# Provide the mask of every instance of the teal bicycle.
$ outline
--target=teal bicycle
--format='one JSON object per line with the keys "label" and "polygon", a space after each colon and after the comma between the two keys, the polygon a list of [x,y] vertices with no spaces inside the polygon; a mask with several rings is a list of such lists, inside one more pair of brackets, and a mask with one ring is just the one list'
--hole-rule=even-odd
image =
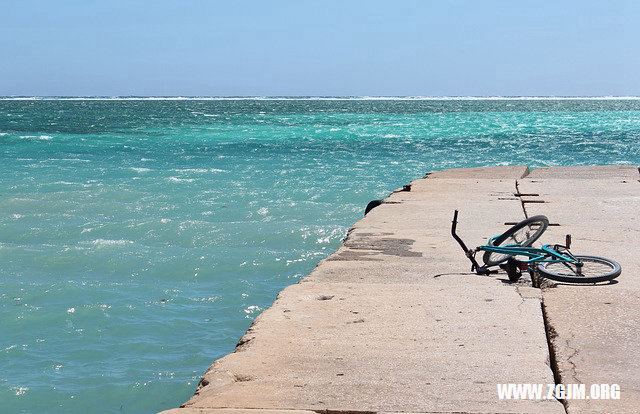
{"label": "teal bicycle", "polygon": [[[549,224],[547,217],[540,215],[528,218],[518,223],[500,235],[490,238],[486,245],[480,246],[473,250],[469,249],[456,233],[458,211],[455,209],[451,231],[452,235],[462,248],[472,264],[471,270],[480,275],[485,275],[498,272],[494,267],[500,267],[504,269],[512,282],[517,281],[521,276],[523,271],[527,271],[533,276],[536,272],[540,276],[562,282],[573,283],[595,283],[613,280],[621,274],[621,266],[615,261],[605,258],[596,256],[574,255],[570,252],[571,236],[567,235],[565,245],[555,244],[545,244],[540,248],[531,247],[533,243],[537,241],[547,228]],[[480,266],[475,257],[478,252],[484,252],[482,258],[485,265]]]}

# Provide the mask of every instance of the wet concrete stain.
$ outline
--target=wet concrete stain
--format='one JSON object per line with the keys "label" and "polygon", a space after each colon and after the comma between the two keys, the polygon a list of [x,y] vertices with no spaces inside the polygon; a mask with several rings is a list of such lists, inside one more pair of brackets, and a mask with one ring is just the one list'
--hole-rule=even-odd
{"label": "wet concrete stain", "polygon": [[379,237],[391,235],[388,233],[358,233],[350,235],[343,245],[344,249],[337,252],[326,260],[334,261],[349,260],[378,261],[382,260],[370,256],[383,255],[406,257],[421,257],[423,253],[410,250],[416,240],[403,238]]}

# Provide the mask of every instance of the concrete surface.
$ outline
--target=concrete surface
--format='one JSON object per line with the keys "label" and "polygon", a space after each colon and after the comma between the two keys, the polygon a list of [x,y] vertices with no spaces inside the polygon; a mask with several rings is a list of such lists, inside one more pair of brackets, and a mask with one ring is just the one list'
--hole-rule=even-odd
{"label": "concrete surface", "polygon": [[[498,400],[497,383],[554,383],[554,371],[564,383],[617,383],[622,386],[621,401],[566,401],[568,412],[632,412],[640,405],[637,310],[640,284],[636,276],[640,262],[635,253],[640,227],[634,213],[640,206],[640,185],[637,168],[625,167],[565,168],[535,169],[530,175],[528,167],[491,167],[438,171],[411,183],[411,191],[396,191],[351,229],[344,244],[299,283],[283,290],[273,305],[258,317],[233,352],[214,362],[203,378],[194,396],[181,407],[165,412],[175,414],[215,413],[219,414],[339,412],[490,413],[565,413],[565,406],[557,400]],[[505,275],[479,276],[469,273],[469,263],[449,233],[454,208],[460,211],[458,232],[473,248],[527,215],[546,214],[554,224],[542,238],[546,241],[563,241],[566,231],[573,233],[575,252],[595,253],[617,259],[624,269],[618,284],[591,286],[548,285],[541,291],[526,280],[511,285]],[[548,332],[558,365],[550,362]]]}
{"label": "concrete surface", "polygon": [[529,176],[519,182],[519,189],[525,193],[539,193],[538,199],[545,202],[525,204],[528,215],[545,214],[561,226],[550,228],[542,238],[551,243],[563,243],[566,233],[572,234],[572,251],[576,254],[604,256],[620,262],[623,272],[614,284],[581,286],[562,284],[542,289],[546,314],[553,333],[552,343],[555,348],[561,382],[586,384],[587,390],[591,384],[616,383],[621,386],[621,400],[567,400],[568,413],[625,413],[640,412],[640,276],[640,257],[637,251],[640,244],[640,175],[636,167],[576,167],[559,169],[537,169]]}

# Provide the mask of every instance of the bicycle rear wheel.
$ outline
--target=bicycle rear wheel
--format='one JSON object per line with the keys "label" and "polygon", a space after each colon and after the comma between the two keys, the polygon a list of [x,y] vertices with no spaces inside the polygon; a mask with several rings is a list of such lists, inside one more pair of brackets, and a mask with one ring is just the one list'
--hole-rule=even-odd
{"label": "bicycle rear wheel", "polygon": [[[523,247],[531,246],[547,229],[549,222],[547,217],[543,215],[537,215],[524,220],[515,225],[509,229],[492,241],[492,245],[496,246],[517,245]],[[506,261],[512,255],[486,251],[483,256],[483,260],[486,266],[494,266]]]}
{"label": "bicycle rear wheel", "polygon": [[579,260],[582,264],[581,268],[571,263],[552,263],[546,262],[538,264],[537,268],[541,276],[558,281],[572,283],[595,283],[613,280],[621,274],[621,266],[616,262],[606,258],[594,256],[582,256],[576,255],[575,258]]}

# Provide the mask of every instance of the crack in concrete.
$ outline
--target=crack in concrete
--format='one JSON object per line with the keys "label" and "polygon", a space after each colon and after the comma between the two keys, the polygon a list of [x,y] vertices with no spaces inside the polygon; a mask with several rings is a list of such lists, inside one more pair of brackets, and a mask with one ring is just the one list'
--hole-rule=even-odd
{"label": "crack in concrete", "polygon": [[517,292],[521,299],[521,303],[517,305],[518,312],[521,313],[522,313],[522,309],[521,308],[527,298],[525,298],[520,290],[520,287],[516,285],[515,287],[515,291]]}
{"label": "crack in concrete", "polygon": [[522,194],[519,188],[519,180],[515,180],[515,185],[517,197],[519,198],[521,205],[525,218],[525,219],[529,218],[524,204],[523,199],[521,195]]}
{"label": "crack in concrete", "polygon": [[570,345],[570,339],[566,339],[565,341],[565,345],[571,352],[571,354],[567,357],[566,361],[570,364],[571,368],[570,370],[571,372],[571,376],[573,380],[573,383],[581,383],[581,382],[577,377],[577,370],[575,362],[572,361],[573,358],[577,356],[579,352],[578,349],[577,349]]}
{"label": "crack in concrete", "polygon": [[[553,375],[555,384],[562,384],[562,378],[557,359],[557,348],[555,342],[557,335],[555,328],[550,324],[549,320],[544,302],[544,295],[541,295],[540,302],[544,328],[547,341],[548,349],[549,365]],[[532,284],[534,288],[542,289],[538,280],[534,273],[532,277]],[[524,214],[526,218],[529,218],[528,213],[526,210],[525,202],[521,196],[519,196]],[[555,398],[563,405],[565,412],[568,412],[568,405],[567,400]],[[518,194],[522,194],[519,187],[519,181],[515,179],[516,193]],[[516,287],[517,292],[522,296]],[[574,367],[574,373],[575,371],[575,364]]]}
{"label": "crack in concrete", "polygon": [[[543,298],[541,298],[541,308],[545,332],[547,340],[549,356],[549,364],[554,377],[555,385],[563,383],[557,359],[557,348],[554,340],[558,337],[554,327],[550,324]],[[567,400],[555,398],[563,405],[565,412],[568,412],[567,405]]]}

